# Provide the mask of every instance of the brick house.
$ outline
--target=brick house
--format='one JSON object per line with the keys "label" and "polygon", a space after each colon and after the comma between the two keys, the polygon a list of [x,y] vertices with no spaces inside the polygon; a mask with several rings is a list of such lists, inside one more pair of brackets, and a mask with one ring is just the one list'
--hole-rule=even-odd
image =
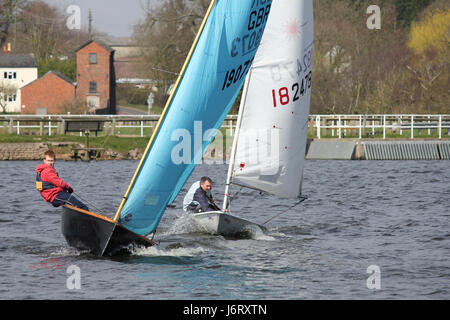
{"label": "brick house", "polygon": [[96,40],[90,40],[76,50],[77,70],[77,80],[76,97],[82,101],[86,102],[88,112],[100,114],[116,114],[116,79],[114,67],[114,50],[110,47]]}
{"label": "brick house", "polygon": [[21,88],[22,102],[22,108],[21,113],[30,114],[57,114],[62,112],[66,112],[65,107],[74,102],[75,94],[75,85],[71,79],[58,72],[52,71],[48,71],[45,75]]}

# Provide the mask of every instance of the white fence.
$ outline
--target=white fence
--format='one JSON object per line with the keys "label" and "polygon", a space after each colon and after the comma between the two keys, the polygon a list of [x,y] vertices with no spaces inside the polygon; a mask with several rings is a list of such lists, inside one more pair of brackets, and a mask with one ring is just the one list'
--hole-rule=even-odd
{"label": "white fence", "polygon": [[[351,135],[359,139],[378,136],[385,140],[388,133],[393,137],[404,137],[412,139],[416,137],[435,136],[441,140],[443,133],[449,135],[450,123],[450,115],[445,115],[394,114],[385,114],[383,115],[311,115],[309,128],[314,132],[315,137],[321,139],[323,136],[341,138]],[[358,135],[353,135],[355,130]]]}
{"label": "white fence", "polygon": [[[386,114],[384,115],[310,115],[309,124],[309,136],[319,139],[324,138],[376,138],[386,139],[387,136],[401,138],[423,138],[427,136],[440,139],[444,136],[450,136],[450,115],[444,114],[440,115],[398,114]],[[147,129],[155,127],[160,115],[44,115],[0,115],[0,121],[3,121],[3,133],[16,134],[30,134],[30,129],[36,134],[42,135],[65,134],[65,123],[69,121],[100,121],[104,123],[103,134],[108,135],[124,135],[145,136],[151,133]],[[227,131],[227,135],[232,136],[235,128],[237,115],[228,115],[222,125]]]}

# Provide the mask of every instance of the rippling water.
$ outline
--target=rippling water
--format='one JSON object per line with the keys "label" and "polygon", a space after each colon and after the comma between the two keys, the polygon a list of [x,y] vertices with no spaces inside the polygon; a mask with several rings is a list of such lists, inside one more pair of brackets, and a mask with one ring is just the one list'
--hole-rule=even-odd
{"label": "rippling water", "polygon": [[[221,199],[227,167],[223,165],[199,165],[175,201],[176,207],[167,209],[155,238],[161,241],[159,246],[136,251],[132,256],[117,258],[97,258],[69,247],[61,234],[60,210],[43,202],[34,187],[34,169],[39,162],[30,161],[0,162],[2,177],[0,184],[0,299],[446,299],[450,298],[450,161],[306,161],[303,191],[310,199],[287,211],[295,202],[266,195],[250,190],[232,189],[238,193],[232,204],[233,213],[261,223],[280,213],[285,212],[268,223],[269,234],[255,239],[230,240],[222,237],[195,233],[182,211],[182,199],[190,184],[203,175],[213,177],[215,199]],[[81,197],[89,202],[90,210],[113,215],[137,165],[137,161],[68,162],[59,161],[55,165],[61,177],[70,183]],[[80,269],[80,289],[69,289],[67,282],[72,274],[66,270],[73,265]],[[378,276],[375,281],[380,289],[368,289],[368,278]],[[377,266],[379,274],[368,273],[368,266]]]}

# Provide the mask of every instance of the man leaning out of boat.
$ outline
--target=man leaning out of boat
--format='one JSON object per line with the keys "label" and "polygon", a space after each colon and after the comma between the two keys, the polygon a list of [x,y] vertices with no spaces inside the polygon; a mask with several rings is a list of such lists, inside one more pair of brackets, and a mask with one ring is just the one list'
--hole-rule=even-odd
{"label": "man leaning out of boat", "polygon": [[212,184],[212,180],[208,177],[204,176],[198,181],[193,184],[190,188],[184,199],[183,203],[183,207],[184,211],[189,212],[200,212],[215,211],[220,210],[214,202],[211,192]]}
{"label": "man leaning out of boat", "polygon": [[55,208],[65,204],[71,205],[88,211],[89,210],[87,206],[72,195],[73,191],[72,187],[58,176],[58,172],[54,169],[55,159],[56,161],[55,153],[51,150],[47,150],[44,154],[43,164],[41,164],[36,167],[36,187],[40,193],[45,202],[50,202]]}

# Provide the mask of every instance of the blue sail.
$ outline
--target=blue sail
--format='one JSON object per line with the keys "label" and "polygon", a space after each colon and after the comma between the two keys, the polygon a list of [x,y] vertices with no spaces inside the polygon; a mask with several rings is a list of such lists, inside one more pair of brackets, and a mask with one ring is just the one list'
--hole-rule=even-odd
{"label": "blue sail", "polygon": [[168,204],[173,201],[201,158],[211,139],[198,138],[198,134],[209,129],[218,129],[224,120],[241,88],[260,42],[271,6],[272,0],[218,0],[213,6],[191,57],[179,84],[174,90],[173,96],[163,120],[146,154],[127,199],[120,213],[120,223],[128,229],[138,234],[145,235],[155,231]]}

